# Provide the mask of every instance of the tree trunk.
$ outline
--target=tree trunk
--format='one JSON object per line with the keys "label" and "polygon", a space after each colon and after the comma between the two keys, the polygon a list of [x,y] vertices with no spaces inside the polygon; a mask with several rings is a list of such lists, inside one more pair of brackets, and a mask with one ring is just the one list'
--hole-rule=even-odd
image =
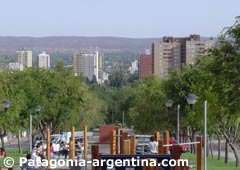
{"label": "tree trunk", "polygon": [[211,134],[210,138],[209,143],[210,141],[210,148],[211,156],[213,159],[213,153],[212,140],[213,136]]}
{"label": "tree trunk", "polygon": [[[237,148],[234,144],[234,143],[231,142],[229,136],[225,133],[223,133],[224,136],[226,140],[226,143],[227,147],[226,145],[225,150],[226,151],[226,146],[227,148],[228,144],[234,153],[235,158],[236,162],[236,167],[239,167],[240,165],[239,154],[238,156]],[[227,157],[228,159],[228,155],[227,153]],[[225,162],[226,164],[226,159]],[[224,153],[226,154],[226,152]]]}
{"label": "tree trunk", "polygon": [[[195,130],[192,129],[190,138],[190,142],[193,142],[195,133]],[[191,145],[191,153],[194,153],[195,155],[195,149],[194,145]]]}
{"label": "tree trunk", "polygon": [[18,136],[18,145],[19,153],[22,154],[22,149],[21,136],[21,131],[19,129],[18,133],[17,138]]}
{"label": "tree trunk", "polygon": [[237,150],[233,143],[229,143],[230,148],[231,148],[234,153],[235,158],[236,162],[236,167],[239,167],[240,165],[239,154],[238,156]]}
{"label": "tree trunk", "polygon": [[205,146],[203,147],[206,147],[207,153],[207,157],[209,157],[209,136],[207,134],[207,142]]}
{"label": "tree trunk", "polygon": [[229,163],[228,162],[228,149],[229,151],[228,146],[228,142],[226,138],[225,145],[225,164]]}
{"label": "tree trunk", "polygon": [[221,156],[221,142],[220,135],[217,134],[218,144],[218,160],[220,160]]}
{"label": "tree trunk", "polygon": [[1,137],[1,142],[2,148],[5,148],[4,140],[4,136],[1,136],[0,139]]}

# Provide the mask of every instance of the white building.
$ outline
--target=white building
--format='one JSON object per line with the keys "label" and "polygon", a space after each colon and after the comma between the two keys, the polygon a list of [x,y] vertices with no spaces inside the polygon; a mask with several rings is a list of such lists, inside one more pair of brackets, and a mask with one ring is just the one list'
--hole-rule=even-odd
{"label": "white building", "polygon": [[8,64],[7,67],[9,69],[14,70],[18,70],[23,71],[24,67],[23,64],[21,64],[17,62],[12,62]]}
{"label": "white building", "polygon": [[135,74],[138,70],[138,60],[136,60],[132,62],[131,65],[128,70],[130,74]]}
{"label": "white building", "polygon": [[102,78],[104,84],[104,81],[108,81],[109,79],[109,75],[111,74],[104,72],[103,73],[103,80]]}
{"label": "white building", "polygon": [[39,68],[49,69],[50,67],[50,55],[46,54],[46,52],[42,52],[42,53],[38,55],[37,64]]}
{"label": "white building", "polygon": [[102,77],[102,63],[103,56],[97,51],[95,52],[87,52],[89,53],[82,52],[78,52],[74,53],[73,58],[73,65],[74,71],[76,75],[81,75],[88,78],[88,80],[92,81],[94,76],[99,84],[102,81],[100,80]]}
{"label": "white building", "polygon": [[32,67],[32,51],[26,50],[27,49],[24,49],[20,50],[16,52],[17,54],[17,61],[18,63],[23,65],[25,67]]}

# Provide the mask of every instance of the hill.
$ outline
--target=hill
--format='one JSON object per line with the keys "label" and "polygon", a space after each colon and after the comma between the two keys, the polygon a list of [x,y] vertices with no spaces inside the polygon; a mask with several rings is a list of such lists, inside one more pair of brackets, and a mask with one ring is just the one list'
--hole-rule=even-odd
{"label": "hill", "polygon": [[124,51],[134,53],[139,53],[144,52],[145,49],[150,49],[152,42],[161,40],[161,38],[132,38],[110,37],[89,37],[65,36],[61,37],[56,37],[0,37],[0,56],[7,55],[15,55],[17,50],[24,48],[31,50],[35,53],[41,52],[42,51],[46,51],[50,54],[57,53],[72,53],[79,50],[90,49],[95,50],[97,46],[98,49],[104,52],[115,52]]}

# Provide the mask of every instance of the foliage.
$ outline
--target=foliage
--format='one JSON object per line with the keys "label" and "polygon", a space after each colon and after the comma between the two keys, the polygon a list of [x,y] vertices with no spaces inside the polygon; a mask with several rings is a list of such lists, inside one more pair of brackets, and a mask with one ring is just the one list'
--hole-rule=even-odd
{"label": "foliage", "polygon": [[[72,70],[65,70],[62,63],[58,63],[55,70],[47,70],[34,68],[30,69],[26,69],[23,71],[11,71],[6,70],[0,73],[0,83],[1,99],[9,99],[13,104],[7,112],[3,112],[0,121],[0,125],[3,130],[1,132],[10,131],[17,132],[17,129],[27,129],[29,125],[29,115],[32,114],[34,119],[33,121],[36,125],[36,130],[44,134],[45,129],[51,127],[52,132],[67,131],[74,125],[77,129],[82,127],[85,123],[89,125],[89,129],[95,127],[100,123],[103,123],[105,118],[104,114],[106,109],[103,102],[100,97],[90,91],[83,81],[83,78],[74,76]],[[42,109],[38,115],[35,111],[36,105],[41,105]],[[7,134],[3,134],[4,137]]]}

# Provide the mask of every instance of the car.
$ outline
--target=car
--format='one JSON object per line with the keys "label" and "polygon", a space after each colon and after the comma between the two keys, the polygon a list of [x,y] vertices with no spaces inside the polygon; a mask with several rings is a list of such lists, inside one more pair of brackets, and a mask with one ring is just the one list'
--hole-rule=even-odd
{"label": "car", "polygon": [[149,149],[148,145],[150,140],[151,135],[136,135],[135,134],[137,143],[136,146],[136,154],[144,154],[149,153]]}
{"label": "car", "polygon": [[149,149],[148,145],[137,145],[136,148],[136,154],[144,154],[149,153]]}

